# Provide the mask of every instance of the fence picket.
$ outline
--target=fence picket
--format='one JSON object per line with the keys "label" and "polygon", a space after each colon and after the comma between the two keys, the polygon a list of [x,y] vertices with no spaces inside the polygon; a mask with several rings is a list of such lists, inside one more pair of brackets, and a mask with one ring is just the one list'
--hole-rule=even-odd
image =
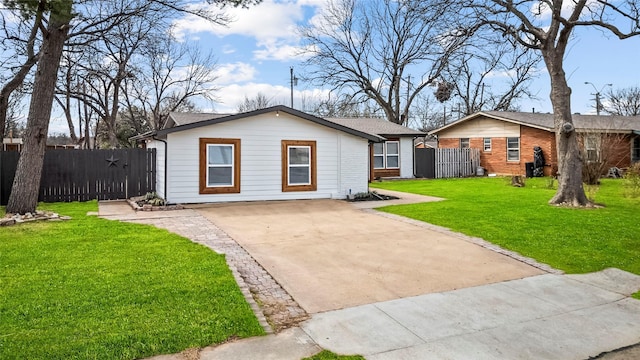
{"label": "fence picket", "polygon": [[[50,202],[58,202],[123,199],[127,197],[143,195],[148,192],[155,191],[155,149],[86,150],[50,149],[45,152],[41,182],[39,193],[39,201]],[[0,151],[0,204],[5,205],[8,200],[20,153]]]}
{"label": "fence picket", "polygon": [[435,178],[467,177],[475,175],[476,170],[480,163],[480,154],[479,149],[469,148],[471,149],[447,148],[437,148],[435,154]]}

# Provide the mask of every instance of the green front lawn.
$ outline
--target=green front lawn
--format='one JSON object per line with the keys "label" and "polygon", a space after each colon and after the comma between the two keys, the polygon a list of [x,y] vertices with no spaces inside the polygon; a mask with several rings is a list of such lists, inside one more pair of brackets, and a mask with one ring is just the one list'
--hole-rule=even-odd
{"label": "green front lawn", "polygon": [[145,357],[223,342],[229,338],[262,335],[263,331],[239,289],[223,257],[184,238],[150,226],[124,223],[86,216],[87,211],[97,211],[97,203],[45,204],[41,207],[74,217],[72,221],[35,223],[0,228],[0,359],[131,359]]}
{"label": "green front lawn", "polygon": [[597,271],[609,267],[615,267],[640,275],[640,234],[638,225],[640,217],[640,198],[626,198],[622,196],[623,190],[621,180],[604,179],[595,196],[596,202],[605,204],[606,208],[594,209],[570,209],[551,206],[547,203],[556,190],[547,188],[548,179],[541,178],[527,179],[525,188],[511,187],[508,178],[480,178],[398,181],[374,183],[373,187],[447,198],[440,202],[385,207],[380,210],[446,227],[458,232],[481,238],[569,273],[581,273]]}

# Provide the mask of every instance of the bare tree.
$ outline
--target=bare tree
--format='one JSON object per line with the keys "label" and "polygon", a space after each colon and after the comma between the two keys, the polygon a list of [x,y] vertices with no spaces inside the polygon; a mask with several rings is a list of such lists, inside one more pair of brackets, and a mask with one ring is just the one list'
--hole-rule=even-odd
{"label": "bare tree", "polygon": [[640,116],[640,86],[617,89],[610,89],[606,96],[607,101],[604,105],[604,111],[609,114],[613,115],[628,116]]}
{"label": "bare tree", "polygon": [[497,38],[494,33],[476,32],[475,38],[464,45],[459,54],[450,59],[443,74],[445,81],[453,85],[453,96],[457,99],[461,109],[461,116],[469,115],[482,110],[508,111],[513,109],[518,99],[536,97],[530,91],[528,86],[535,75],[535,70],[541,59],[538,54],[523,46],[505,43],[501,36]]}
{"label": "bare tree", "polygon": [[19,213],[34,212],[37,204],[40,181],[49,123],[53,102],[55,85],[60,59],[70,26],[72,18],[72,3],[68,1],[60,1],[55,8],[50,9],[48,21],[44,34],[37,70],[34,81],[22,151],[17,167],[11,192],[6,209],[7,213]]}
{"label": "bare tree", "polygon": [[[300,29],[309,58],[306,62],[311,81],[323,86],[327,85],[341,93],[353,94],[354,99],[361,97],[374,100],[384,111],[388,120],[400,124],[406,123],[408,110],[416,96],[427,86],[439,78],[451,56],[472,32],[451,28],[451,18],[456,13],[452,1],[436,1],[408,0],[404,1],[382,0],[371,1],[353,0],[330,0],[322,19],[309,26]],[[410,74],[414,74],[413,81]]]}
{"label": "bare tree", "polygon": [[[214,83],[218,77],[215,75],[216,61],[211,53],[202,53],[199,49],[184,43],[178,43],[170,34],[162,33],[149,37],[147,43],[135,57],[135,67],[131,70],[136,76],[125,79],[123,92],[127,111],[138,108],[146,120],[148,128],[157,130],[162,129],[170,112],[176,111],[185,105],[190,106],[190,99],[201,98],[208,100],[214,100],[214,92],[218,90]],[[132,119],[137,117],[130,114]]]}
{"label": "bare tree", "polygon": [[[143,9],[154,7],[170,16],[178,12],[198,15],[216,23],[223,23],[229,20],[223,13],[215,11],[216,7],[212,7],[213,12],[203,8],[193,8],[187,0],[101,0],[85,1],[63,0],[54,1],[8,0],[4,2],[14,14],[26,13],[34,15],[33,26],[40,34],[42,41],[37,62],[38,70],[35,75],[23,146],[6,211],[12,213],[34,212],[36,207],[44,154],[58,71],[65,44],[70,46],[91,44],[98,34],[103,34],[112,28],[129,21]],[[230,4],[237,6],[256,3],[261,0],[211,0],[218,5]],[[123,11],[109,12],[115,8]],[[38,11],[42,12],[43,16],[37,17]],[[48,14],[46,21],[44,14]]]}
{"label": "bare tree", "polygon": [[245,95],[243,101],[237,105],[237,111],[241,113],[266,108],[273,105],[273,99],[269,97],[263,93],[259,92],[255,97],[251,98]]}
{"label": "bare tree", "polygon": [[590,205],[582,186],[582,172],[583,162],[571,114],[571,106],[570,102],[571,90],[568,85],[563,63],[567,48],[577,27],[595,27],[622,39],[640,35],[640,5],[637,0],[625,0],[617,2],[602,0],[593,1],[579,0],[569,2],[560,0],[537,1],[483,0],[461,0],[464,6],[466,18],[476,21],[498,32],[513,43],[540,51],[550,78],[551,88],[550,99],[553,107],[558,159],[558,190],[549,203],[577,207]]}
{"label": "bare tree", "polygon": [[[21,20],[15,27],[10,26],[11,21],[7,20],[5,11],[0,12],[0,25],[2,28],[3,34],[1,43],[3,56],[1,60],[2,67],[10,76],[5,75],[1,76],[3,85],[0,89],[0,138],[4,137],[7,126],[7,116],[10,109],[10,99],[16,90],[19,90],[23,85],[27,76],[32,68],[37,62],[39,51],[38,45],[39,39],[39,29],[45,10],[45,1],[39,1],[36,7],[30,11],[25,11],[26,9],[20,12]],[[18,4],[12,4],[19,8]]]}

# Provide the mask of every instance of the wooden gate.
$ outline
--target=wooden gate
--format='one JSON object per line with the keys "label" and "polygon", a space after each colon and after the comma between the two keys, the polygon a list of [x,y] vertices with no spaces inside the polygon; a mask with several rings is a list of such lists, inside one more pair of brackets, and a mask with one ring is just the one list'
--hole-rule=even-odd
{"label": "wooden gate", "polygon": [[[155,149],[80,150],[53,149],[46,151],[44,161],[39,194],[39,201],[50,202],[60,202],[125,199],[130,197],[143,195],[149,192],[155,191],[156,159]],[[20,153],[14,152],[0,152],[0,204],[5,205],[8,201]]]}
{"label": "wooden gate", "polygon": [[445,148],[436,148],[435,165],[436,178],[466,177],[475,175],[477,167],[480,166],[480,156],[479,149],[468,148],[466,149],[453,148],[449,149]]}

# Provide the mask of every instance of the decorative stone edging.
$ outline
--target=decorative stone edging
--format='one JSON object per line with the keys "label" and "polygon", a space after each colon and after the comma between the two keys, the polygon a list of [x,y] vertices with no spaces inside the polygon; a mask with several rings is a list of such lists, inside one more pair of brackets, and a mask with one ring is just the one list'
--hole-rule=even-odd
{"label": "decorative stone edging", "polygon": [[136,211],[162,211],[181,210],[185,208],[180,204],[171,205],[155,206],[150,204],[146,204],[142,206],[138,205],[136,201],[132,198],[133,199],[127,199],[127,203]]}
{"label": "decorative stone edging", "polygon": [[50,211],[46,211],[36,210],[35,214],[28,212],[24,214],[6,214],[5,217],[0,219],[0,226],[9,226],[21,223],[36,221],[58,221],[69,220],[72,218],[68,216],[61,216],[58,214]]}

